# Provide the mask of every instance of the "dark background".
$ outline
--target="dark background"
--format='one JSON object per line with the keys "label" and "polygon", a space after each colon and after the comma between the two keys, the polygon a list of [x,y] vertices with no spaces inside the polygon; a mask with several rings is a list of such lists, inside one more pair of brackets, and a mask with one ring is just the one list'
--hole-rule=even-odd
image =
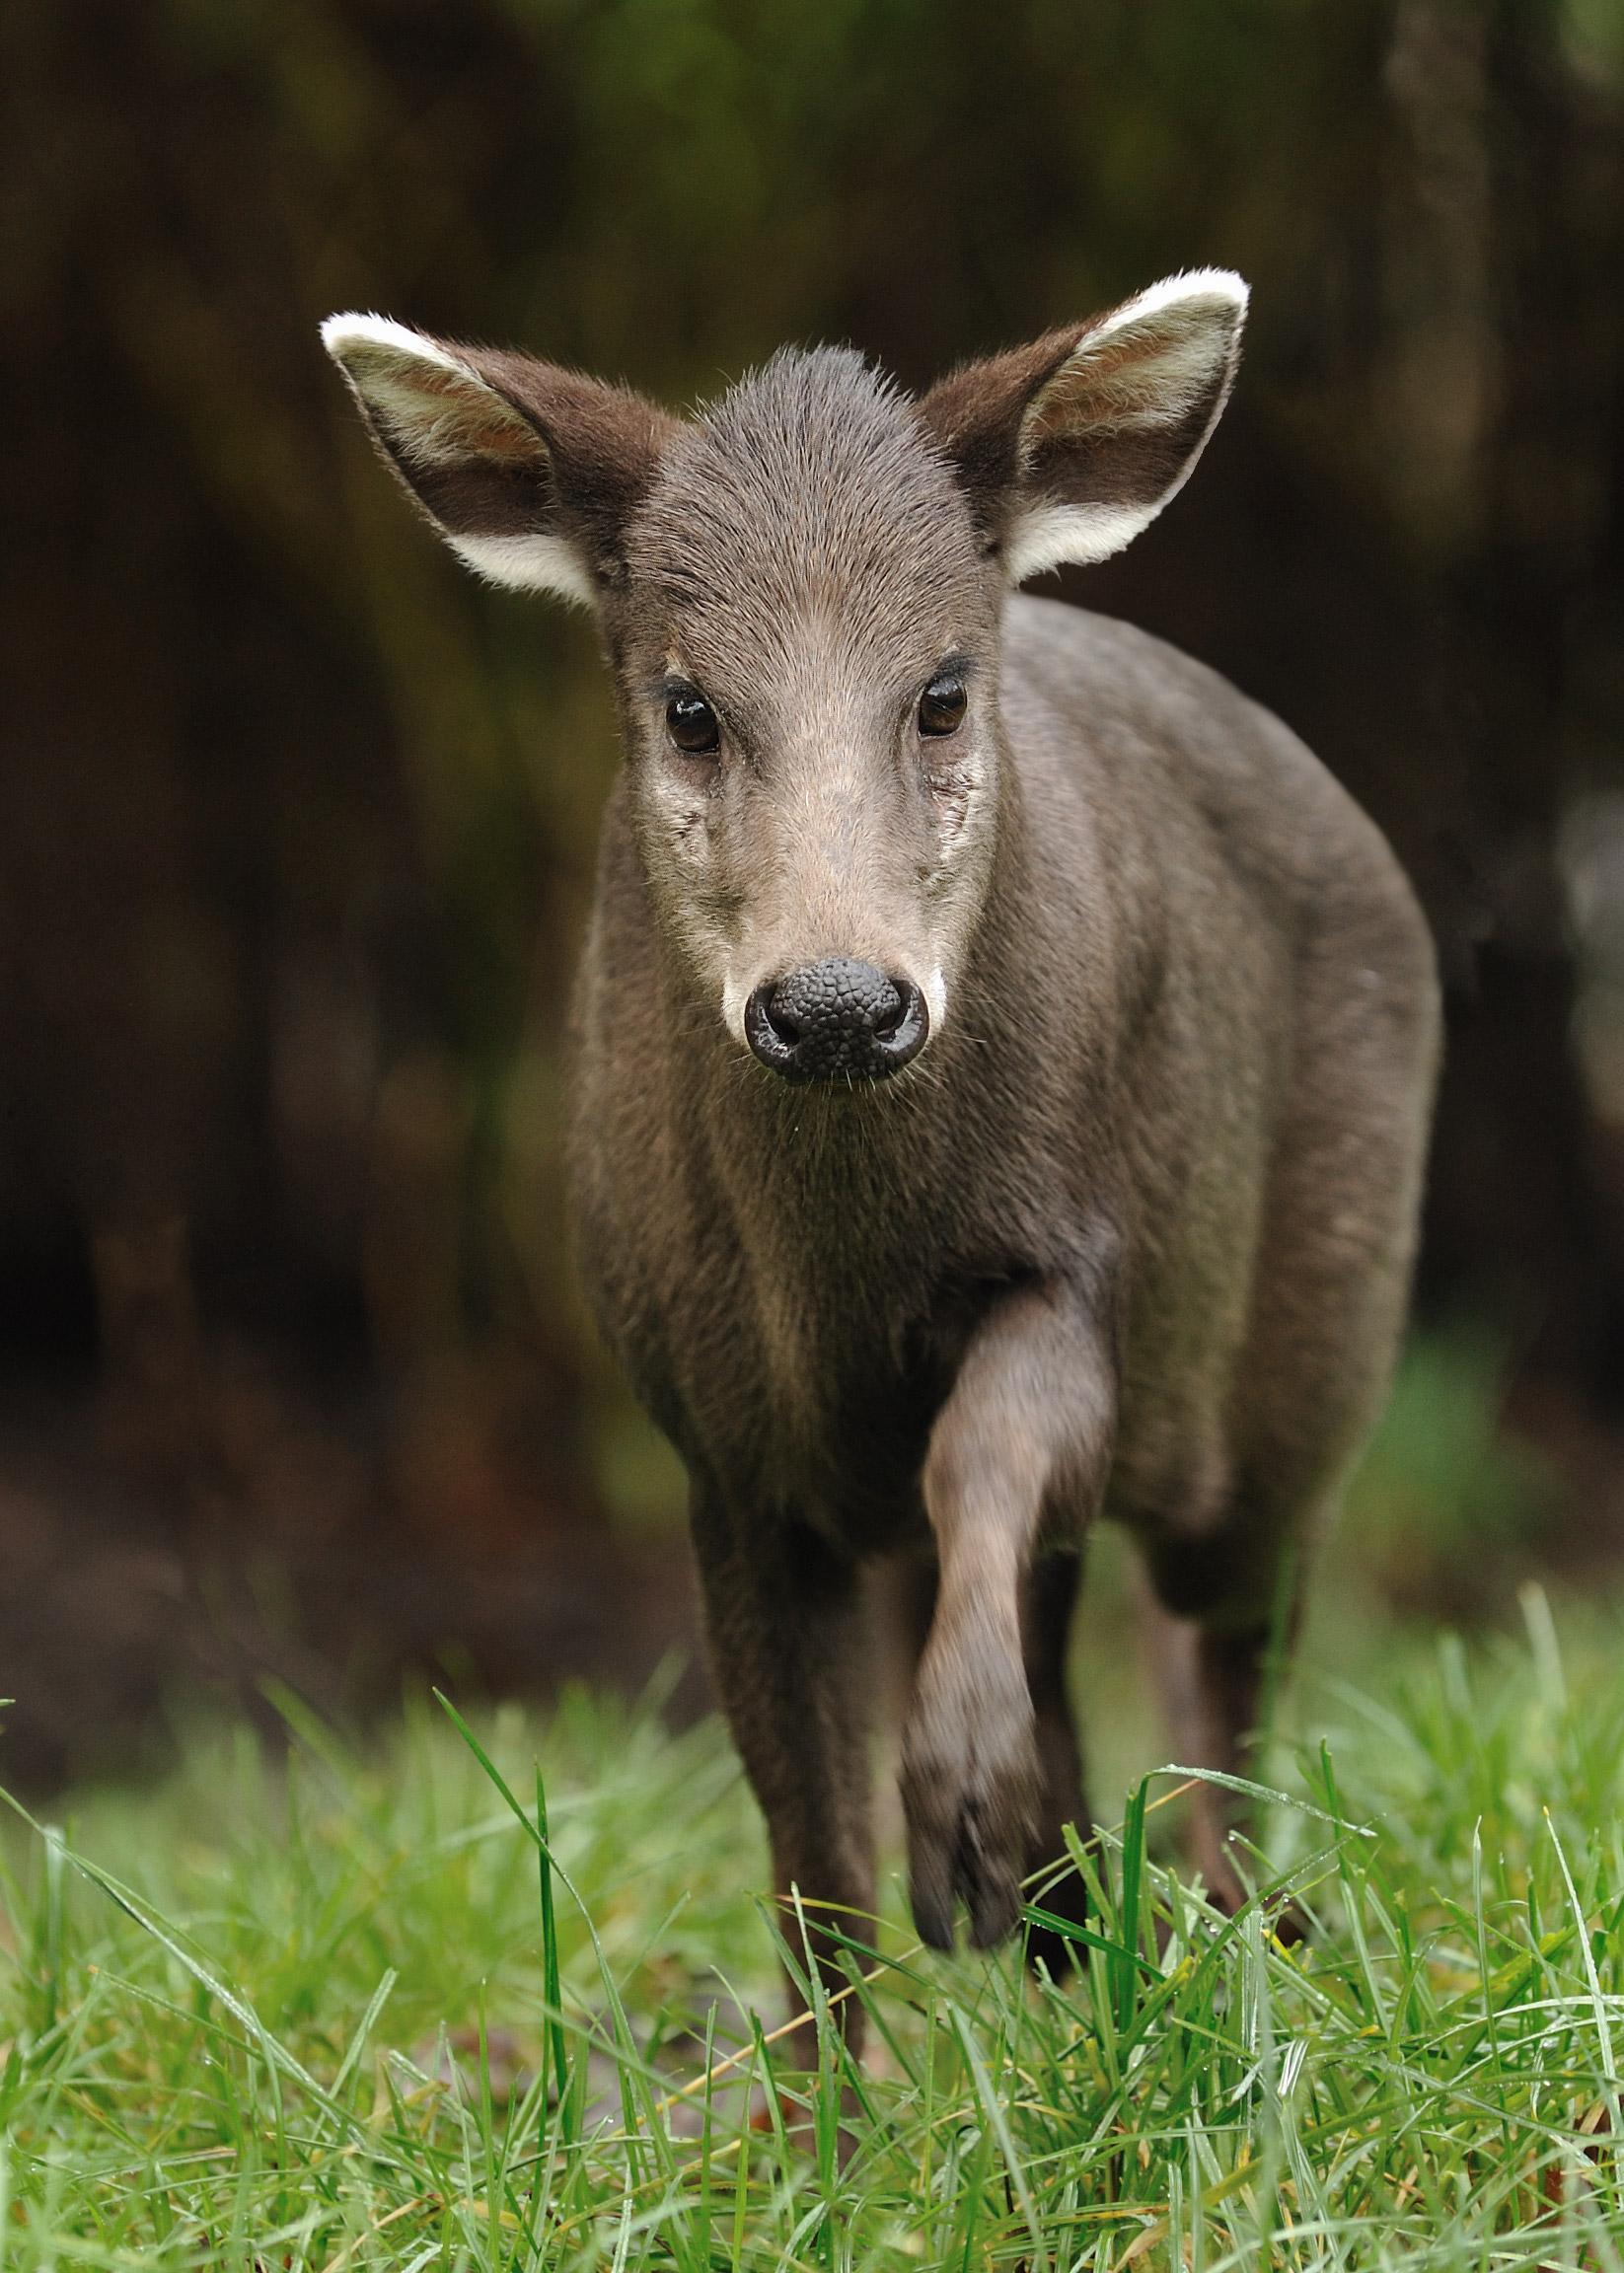
{"label": "dark background", "polygon": [[[1424,1332],[1479,1334],[1503,1429],[1537,1447],[1551,1479],[1528,1558],[1582,1572],[1624,1547],[1624,15],[1620,0],[485,0],[451,8],[398,0],[13,0],[0,22],[0,295],[6,355],[0,835],[0,1687],[14,1697],[4,1767],[33,1784],[148,1751],[166,1700],[284,1675],[327,1703],[388,1696],[406,1665],[451,1664],[468,1682],[544,1687],[573,1669],[638,1678],[689,1626],[674,1474],[594,1345],[566,1260],[558,1150],[561,1025],[614,739],[590,625],[462,578],[374,464],[315,327],[349,306],[537,350],[691,402],[788,339],[852,338],[911,384],[1201,262],[1238,266],[1256,290],[1240,389],[1192,486],[1127,556],[1067,585],[1212,660],[1299,729],[1389,831],[1434,918],[1450,987],[1449,1045],[1421,1279]],[[1408,1582],[1450,1613],[1490,1610],[1457,1540]]]}

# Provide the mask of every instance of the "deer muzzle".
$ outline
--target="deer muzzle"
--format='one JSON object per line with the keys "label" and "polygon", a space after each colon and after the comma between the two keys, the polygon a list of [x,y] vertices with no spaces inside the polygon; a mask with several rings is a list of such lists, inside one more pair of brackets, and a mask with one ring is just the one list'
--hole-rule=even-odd
{"label": "deer muzzle", "polygon": [[929,1015],[922,989],[906,977],[888,978],[872,964],[832,956],[757,988],[745,1003],[745,1036],[759,1061],[787,1081],[877,1080],[898,1071],[919,1055],[929,1034]]}

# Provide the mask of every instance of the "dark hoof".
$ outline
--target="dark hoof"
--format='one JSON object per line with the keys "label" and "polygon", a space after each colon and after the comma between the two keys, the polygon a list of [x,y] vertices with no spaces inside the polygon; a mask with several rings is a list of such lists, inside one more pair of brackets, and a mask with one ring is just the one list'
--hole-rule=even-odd
{"label": "dark hoof", "polygon": [[1023,1910],[1021,1884],[1034,1842],[1042,1791],[1030,1702],[1023,1687],[1003,1698],[932,1699],[917,1708],[905,1739],[901,1788],[909,1834],[911,1902],[917,1931],[928,1945],[946,1951],[954,1946],[957,1906],[961,1898],[968,1910],[971,1944],[988,1949],[1013,1935]]}

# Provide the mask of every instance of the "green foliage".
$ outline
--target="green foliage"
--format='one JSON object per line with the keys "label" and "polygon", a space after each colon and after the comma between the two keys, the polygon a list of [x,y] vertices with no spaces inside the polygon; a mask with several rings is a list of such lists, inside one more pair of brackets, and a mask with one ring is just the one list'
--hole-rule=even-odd
{"label": "green foliage", "polygon": [[[1370,1685],[1311,1696],[1256,1902],[1230,1924],[1153,1859],[1152,1826],[1179,1782],[1167,1772],[1135,1789],[1122,1827],[1077,1854],[1093,1884],[1089,1966],[1070,1986],[1026,1986],[1013,1958],[928,1960],[890,1912],[851,1938],[872,2051],[862,2073],[847,2066],[825,2008],[816,2076],[783,2070],[771,1929],[751,1903],[764,1867],[752,1810],[718,1729],[666,1733],[653,1716],[574,1695],[543,1725],[508,1710],[471,1726],[415,1702],[385,1749],[363,1758],[285,1700],[294,1740],[286,1764],[247,1731],[198,1737],[179,1778],[158,1793],[87,1795],[68,1823],[12,1838],[3,1891],[0,2263],[21,2273],[66,2263],[131,2267],[1163,2267],[1618,2266],[1619,2034],[1624,2030],[1624,1694],[1614,1621],[1530,1599],[1520,1641],[1398,1646]],[[1306,1950],[1287,1951],[1268,1930],[1273,1903],[1290,1888],[1316,1926]]]}
{"label": "green foliage", "polygon": [[1354,1583],[1373,1587],[1398,1603],[1459,1617],[1494,1610],[1513,1592],[1512,1570],[1525,1568],[1558,1503],[1558,1483],[1553,1467],[1528,1440],[1504,1427],[1500,1408],[1511,1367],[1504,1343],[1478,1323],[1459,1323],[1449,1330],[1415,1336],[1407,1349],[1386,1407],[1350,1486],[1338,1522],[1340,1555]]}

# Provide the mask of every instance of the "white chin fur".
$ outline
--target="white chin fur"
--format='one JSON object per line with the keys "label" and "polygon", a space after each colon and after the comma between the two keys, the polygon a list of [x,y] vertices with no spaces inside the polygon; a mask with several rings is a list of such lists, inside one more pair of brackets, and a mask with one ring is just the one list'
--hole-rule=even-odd
{"label": "white chin fur", "polygon": [[930,1033],[933,1038],[941,1029],[945,1021],[946,994],[942,971],[937,967],[931,971],[923,983],[923,990],[930,1021]]}

